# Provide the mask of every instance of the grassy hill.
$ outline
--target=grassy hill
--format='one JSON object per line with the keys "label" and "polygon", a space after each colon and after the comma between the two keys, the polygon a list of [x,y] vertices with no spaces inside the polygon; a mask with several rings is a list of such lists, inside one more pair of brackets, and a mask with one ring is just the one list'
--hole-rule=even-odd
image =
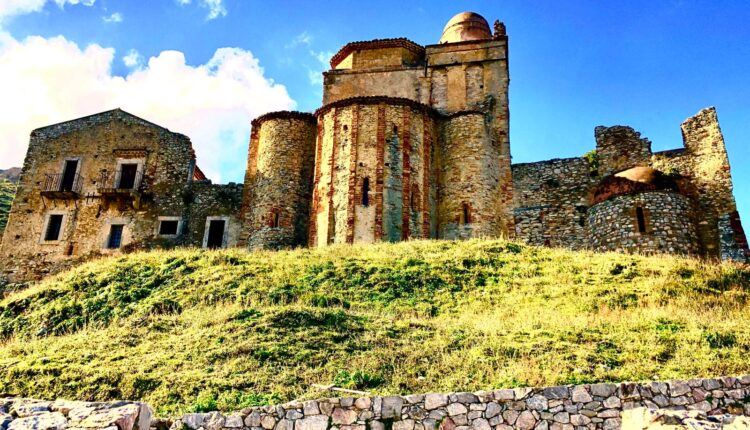
{"label": "grassy hill", "polygon": [[382,394],[484,389],[518,386],[750,373],[750,304],[750,268],[674,257],[623,256],[530,247],[502,241],[430,242],[278,252],[249,253],[241,250],[152,252],[95,261],[0,301],[0,390],[19,395],[103,400],[121,398],[146,400],[162,415],[188,410],[233,409],[250,405],[325,396],[310,384],[335,384]]}
{"label": "grassy hill", "polygon": [[15,184],[5,179],[0,179],[0,238],[5,228],[5,227],[13,198],[15,194],[16,186]]}

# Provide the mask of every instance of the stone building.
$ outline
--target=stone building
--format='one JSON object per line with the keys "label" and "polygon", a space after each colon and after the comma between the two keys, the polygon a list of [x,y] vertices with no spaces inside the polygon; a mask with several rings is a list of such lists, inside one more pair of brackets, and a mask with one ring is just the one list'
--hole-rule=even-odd
{"label": "stone building", "polygon": [[236,245],[239,238],[240,224],[238,215],[242,199],[242,184],[214,185],[207,181],[195,163],[195,155],[188,138],[118,109],[38,129],[32,132],[17,191],[0,249],[0,263],[11,280],[34,279],[92,256],[116,253],[129,249],[181,246],[223,247]]}
{"label": "stone building", "polygon": [[667,252],[748,261],[748,247],[736,208],[727,154],[714,108],[705,109],[682,124],[683,148],[653,153],[650,142],[628,126],[596,127],[596,149],[583,157],[510,164],[508,39],[504,25],[496,21],[493,31],[480,15],[466,11],[449,20],[437,45],[422,46],[403,38],[351,42],[331,57],[331,69],[324,73],[323,104],[315,113],[271,112],[253,120],[244,185],[213,185],[198,169],[189,139],[117,109],[33,131],[17,194],[0,250],[0,260],[6,275],[16,279],[32,278],[88,257],[130,249],[179,246],[271,248],[408,240],[414,238],[461,239],[475,237],[513,237],[537,245],[633,252]]}

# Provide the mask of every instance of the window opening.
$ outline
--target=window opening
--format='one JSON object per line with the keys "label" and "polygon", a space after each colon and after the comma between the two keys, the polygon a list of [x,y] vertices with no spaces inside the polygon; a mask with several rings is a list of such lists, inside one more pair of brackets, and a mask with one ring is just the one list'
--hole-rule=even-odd
{"label": "window opening", "polygon": [[55,241],[59,240],[60,236],[63,218],[63,215],[59,214],[54,214],[49,216],[47,228],[45,234],[44,241]]}
{"label": "window opening", "polygon": [[159,231],[159,235],[177,235],[178,231],[178,226],[179,222],[176,220],[164,220],[160,222]]}
{"label": "window opening", "polygon": [[467,203],[462,203],[462,211],[461,215],[460,224],[467,224],[471,223],[470,210],[469,204]]}
{"label": "window opening", "polygon": [[369,177],[365,177],[363,180],[362,187],[362,205],[365,207],[369,206]]}
{"label": "window opening", "polygon": [[61,181],[60,186],[60,191],[73,191],[78,163],[78,160],[66,160],[65,163]]}
{"label": "window opening", "polygon": [[117,188],[122,189],[134,189],[136,184],[136,180],[137,174],[138,164],[122,164],[121,167],[120,174],[119,183]]}
{"label": "window opening", "polygon": [[112,225],[110,231],[107,248],[112,249],[116,249],[120,248],[122,241],[123,230],[124,226],[122,225]]}
{"label": "window opening", "polygon": [[641,233],[645,233],[647,229],[644,211],[645,210],[641,207],[637,207],[636,210],[637,223],[638,227],[638,232]]}

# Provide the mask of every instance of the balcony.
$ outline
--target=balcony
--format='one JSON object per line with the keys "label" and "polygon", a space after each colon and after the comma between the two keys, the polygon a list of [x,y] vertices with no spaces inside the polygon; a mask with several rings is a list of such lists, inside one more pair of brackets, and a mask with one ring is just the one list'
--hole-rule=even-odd
{"label": "balcony", "polygon": [[124,202],[131,201],[134,208],[139,209],[142,195],[142,191],[143,170],[124,168],[116,172],[102,172],[97,183],[97,190],[105,202],[114,201]]}
{"label": "balcony", "polygon": [[63,173],[61,174],[46,174],[44,183],[41,192],[42,196],[51,199],[76,199],[80,195],[84,178],[78,174],[69,174]]}

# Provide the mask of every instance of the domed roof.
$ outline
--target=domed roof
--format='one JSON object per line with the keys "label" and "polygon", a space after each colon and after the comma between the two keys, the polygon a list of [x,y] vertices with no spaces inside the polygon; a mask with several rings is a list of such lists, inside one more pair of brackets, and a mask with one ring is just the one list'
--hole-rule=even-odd
{"label": "domed roof", "polygon": [[675,179],[661,172],[650,167],[642,166],[638,166],[617,173],[602,180],[595,190],[593,198],[593,204],[599,203],[617,196],[642,192],[649,191],[667,190],[679,192],[679,187]]}
{"label": "domed roof", "polygon": [[488,23],[485,18],[478,14],[473,12],[462,12],[451,18],[445,26],[439,43],[450,43],[477,40],[485,40],[492,39],[492,34]]}

